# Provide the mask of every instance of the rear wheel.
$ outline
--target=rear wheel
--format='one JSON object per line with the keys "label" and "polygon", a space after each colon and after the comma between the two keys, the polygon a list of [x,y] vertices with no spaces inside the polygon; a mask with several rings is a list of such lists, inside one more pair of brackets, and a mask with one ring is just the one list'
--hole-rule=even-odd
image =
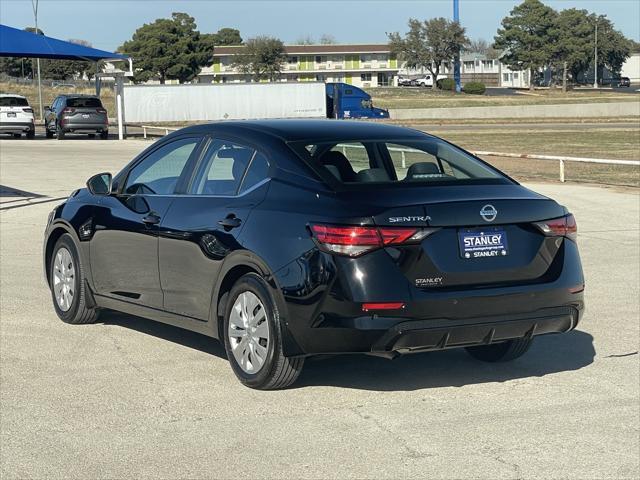
{"label": "rear wheel", "polygon": [[56,129],[56,138],[59,140],[63,140],[65,137],[65,131],[58,125]]}
{"label": "rear wheel", "polygon": [[50,139],[53,138],[54,134],[45,124],[45,132],[46,138]]}
{"label": "rear wheel", "polygon": [[98,309],[88,307],[85,286],[85,276],[84,269],[79,257],[78,252],[72,238],[67,234],[63,234],[54,247],[49,266],[49,273],[50,285],[54,307],[59,318],[66,323],[73,324],[84,324],[96,322],[98,314]]}
{"label": "rear wheel", "polygon": [[21,138],[21,134],[19,133],[15,133],[13,134],[14,138]]}
{"label": "rear wheel", "polygon": [[287,357],[283,354],[279,312],[264,280],[258,274],[250,273],[240,278],[230,292],[225,313],[223,333],[226,352],[233,371],[242,383],[251,388],[266,390],[284,388],[293,384],[301,372],[305,359]]}
{"label": "rear wheel", "polygon": [[520,338],[496,344],[468,347],[466,349],[469,354],[476,359],[487,362],[504,362],[513,360],[520,357],[526,353],[533,342],[533,339]]}
{"label": "rear wheel", "polygon": [[91,138],[95,138],[96,135],[92,133],[91,133],[87,135],[89,136],[87,137]]}
{"label": "rear wheel", "polygon": [[100,133],[100,138],[104,140],[107,140],[108,138],[108,130],[106,130],[101,132]]}
{"label": "rear wheel", "polygon": [[27,132],[26,137],[29,139],[34,139],[35,137],[35,130],[31,130]]}

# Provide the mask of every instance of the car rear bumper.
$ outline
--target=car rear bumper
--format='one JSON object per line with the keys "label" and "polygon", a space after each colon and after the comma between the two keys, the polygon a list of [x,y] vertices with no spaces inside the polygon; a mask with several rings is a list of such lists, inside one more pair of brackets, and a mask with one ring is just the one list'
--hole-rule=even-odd
{"label": "car rear bumper", "polygon": [[31,131],[35,129],[34,122],[2,122],[0,125],[0,132],[5,133],[22,133]]}
{"label": "car rear bumper", "polygon": [[84,132],[96,132],[108,130],[108,124],[102,123],[80,123],[66,122],[62,125],[65,132],[75,132],[79,133]]}
{"label": "car rear bumper", "polygon": [[368,353],[391,357],[402,354],[490,344],[518,338],[527,338],[547,334],[569,332],[577,327],[584,309],[581,301],[573,305],[548,308],[526,313],[494,316],[480,316],[462,319],[436,318],[425,320],[409,320],[402,318],[372,316],[352,318],[317,326],[304,343],[304,355],[348,353]]}

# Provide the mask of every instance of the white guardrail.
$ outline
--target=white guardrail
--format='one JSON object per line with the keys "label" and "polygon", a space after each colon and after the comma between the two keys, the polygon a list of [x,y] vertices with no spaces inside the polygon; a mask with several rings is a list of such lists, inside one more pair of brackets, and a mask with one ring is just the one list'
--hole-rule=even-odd
{"label": "white guardrail", "polygon": [[[471,153],[477,156],[488,156],[512,158],[520,158],[559,162],[559,181],[565,183],[565,162],[590,163],[629,166],[640,166],[640,160],[622,160],[608,159],[588,158],[561,156],[540,155],[536,154],[524,154],[484,151],[471,151]],[[390,147],[389,151],[401,152],[401,156],[402,168],[407,168],[405,153],[425,153],[420,150],[409,148],[404,148]],[[135,125],[143,130],[143,138],[147,138],[147,130],[157,130],[164,131],[164,135],[168,135],[170,131],[175,131],[180,130],[176,128],[142,125]],[[348,148],[364,149],[364,146],[345,144],[340,144],[336,146],[343,149],[342,150],[345,155]]]}

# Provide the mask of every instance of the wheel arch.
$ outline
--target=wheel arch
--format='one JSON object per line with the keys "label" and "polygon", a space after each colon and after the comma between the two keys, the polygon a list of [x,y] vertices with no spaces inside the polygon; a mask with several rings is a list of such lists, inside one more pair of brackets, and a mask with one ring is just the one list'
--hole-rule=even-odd
{"label": "wheel arch", "polygon": [[214,290],[210,315],[210,322],[212,326],[212,332],[219,340],[223,340],[223,318],[229,293],[237,280],[247,273],[255,273],[261,276],[267,284],[278,309],[281,321],[280,325],[285,356],[300,355],[301,350],[287,329],[288,315],[286,304],[282,291],[266,262],[256,255],[248,251],[241,251],[229,257],[225,260],[219,276],[219,280]]}
{"label": "wheel arch", "polygon": [[45,241],[44,248],[44,271],[46,282],[50,287],[50,270],[49,266],[55,245],[59,239],[61,237],[65,234],[69,234],[74,241],[77,251],[85,265],[88,265],[83,257],[83,252],[79,245],[79,240],[72,226],[63,221],[57,221],[50,227],[50,231]]}

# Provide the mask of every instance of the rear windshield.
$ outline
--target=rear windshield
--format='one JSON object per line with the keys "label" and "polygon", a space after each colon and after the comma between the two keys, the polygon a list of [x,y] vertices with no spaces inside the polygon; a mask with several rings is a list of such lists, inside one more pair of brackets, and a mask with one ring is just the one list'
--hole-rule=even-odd
{"label": "rear windshield", "polygon": [[421,140],[394,140],[352,141],[292,144],[294,148],[322,178],[335,185],[354,186],[371,183],[405,185],[409,184],[476,183],[511,183],[510,180],[493,167],[448,143],[436,138],[426,138]]}
{"label": "rear windshield", "polygon": [[89,97],[87,98],[67,98],[67,106],[77,108],[101,108],[102,106],[100,99],[96,98]]}
{"label": "rear windshield", "polygon": [[16,97],[0,97],[0,106],[5,107],[18,107],[29,106],[26,98]]}

